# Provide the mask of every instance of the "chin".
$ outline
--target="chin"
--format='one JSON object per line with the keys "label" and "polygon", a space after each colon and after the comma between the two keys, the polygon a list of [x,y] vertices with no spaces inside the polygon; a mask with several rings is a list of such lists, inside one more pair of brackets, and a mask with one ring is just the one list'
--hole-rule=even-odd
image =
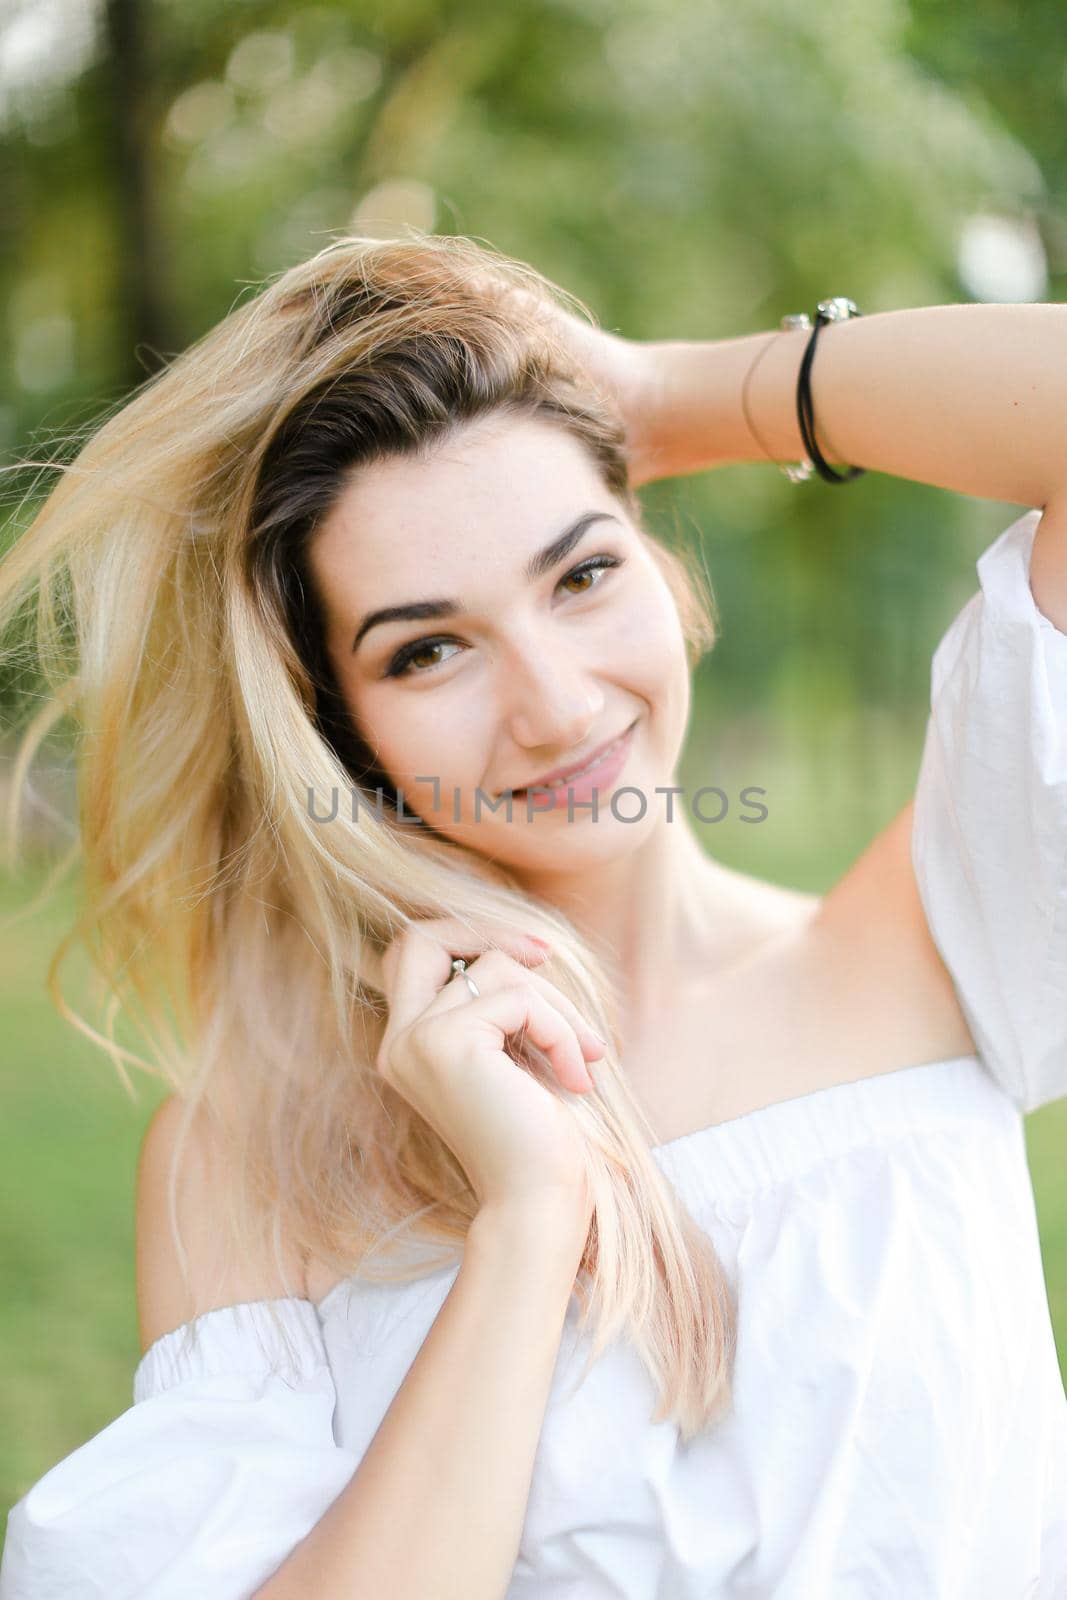
{"label": "chin", "polygon": [[528,826],[524,821],[496,840],[496,848],[492,850],[494,858],[521,871],[560,872],[572,867],[576,874],[633,855],[648,839],[660,820],[650,804],[646,817],[632,823],[621,822],[602,808],[596,824],[588,813],[582,822],[567,823],[565,812],[559,824],[543,826],[547,818],[540,818]]}

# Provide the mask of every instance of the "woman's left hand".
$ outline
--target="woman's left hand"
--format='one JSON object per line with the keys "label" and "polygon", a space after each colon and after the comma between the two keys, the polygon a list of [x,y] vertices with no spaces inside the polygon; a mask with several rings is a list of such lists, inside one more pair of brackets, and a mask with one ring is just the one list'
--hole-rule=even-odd
{"label": "woman's left hand", "polygon": [[547,319],[569,351],[573,352],[598,386],[605,390],[620,411],[626,430],[631,465],[630,480],[635,485],[646,480],[648,464],[646,456],[649,445],[649,424],[655,400],[654,375],[649,346],[595,326],[558,307],[551,307]]}
{"label": "woman's left hand", "polygon": [[525,290],[509,287],[506,294],[516,297],[541,319],[554,337],[580,362],[598,387],[604,390],[621,414],[627,437],[631,485],[635,487],[657,476],[654,465],[653,424],[657,412],[659,367],[654,358],[652,345],[632,340],[595,326],[554,303],[548,303]]}

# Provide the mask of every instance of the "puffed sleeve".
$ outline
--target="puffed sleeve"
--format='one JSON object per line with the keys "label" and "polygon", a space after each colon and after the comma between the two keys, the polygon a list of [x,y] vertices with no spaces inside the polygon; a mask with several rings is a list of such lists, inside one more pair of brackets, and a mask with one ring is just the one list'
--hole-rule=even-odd
{"label": "puffed sleeve", "polygon": [[981,1059],[1023,1112],[1067,1094],[1067,637],[1037,608],[1029,582],[1031,551],[1042,512],[1031,509],[1001,533],[976,561],[980,587],[953,620],[932,657],[930,710],[915,796],[911,842],[914,871],[932,937],[951,976]]}
{"label": "puffed sleeve", "polygon": [[247,1600],[323,1515],[354,1473],[357,1459],[334,1442],[335,1389],[314,1304],[291,1296],[214,1309],[159,1339],[146,1351],[134,1374],[133,1406],[47,1472],[11,1509],[0,1572],[0,1600]]}

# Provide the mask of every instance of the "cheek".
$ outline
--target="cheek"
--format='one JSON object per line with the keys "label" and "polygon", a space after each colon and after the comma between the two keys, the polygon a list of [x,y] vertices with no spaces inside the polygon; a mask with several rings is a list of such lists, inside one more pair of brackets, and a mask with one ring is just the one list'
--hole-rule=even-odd
{"label": "cheek", "polygon": [[657,572],[651,571],[648,587],[634,596],[620,620],[619,633],[625,639],[627,660],[636,685],[640,682],[662,694],[687,682],[689,677],[684,638],[673,598]]}
{"label": "cheek", "polygon": [[654,745],[664,763],[673,766],[683,746],[691,710],[691,674],[682,627],[673,598],[656,572],[652,577],[648,588],[628,611],[621,629],[627,648],[626,682],[632,692],[649,703],[653,720],[651,726]]}
{"label": "cheek", "polygon": [[477,771],[485,731],[476,725],[470,708],[449,707],[438,694],[424,693],[405,694],[388,693],[376,704],[378,697],[369,695],[360,700],[357,718],[383,770],[395,781],[411,783],[416,777],[437,778],[447,784],[464,782],[467,767]]}

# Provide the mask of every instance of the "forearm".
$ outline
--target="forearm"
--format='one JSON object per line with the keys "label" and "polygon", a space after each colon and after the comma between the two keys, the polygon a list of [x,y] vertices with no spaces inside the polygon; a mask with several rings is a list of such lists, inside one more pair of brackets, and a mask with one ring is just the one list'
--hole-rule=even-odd
{"label": "forearm", "polygon": [[[962,304],[891,311],[829,324],[819,334],[813,361],[811,390],[819,449],[832,464],[845,463],[979,497],[1041,507],[1067,490],[1067,306],[1056,304]],[[647,427],[638,482],[737,462],[796,461],[806,455],[796,418],[796,375],[811,332],[801,328],[707,342],[659,341],[642,346],[649,369]],[[741,408],[742,384],[762,350],[746,396],[755,436]]]}
{"label": "forearm", "polygon": [[329,1510],[257,1595],[257,1600],[294,1600],[312,1593],[326,1600],[424,1600],[501,1600],[516,1562],[534,1459],[568,1305],[586,1234],[569,1216],[529,1219],[482,1212],[471,1227],[457,1279],[355,1474]]}

